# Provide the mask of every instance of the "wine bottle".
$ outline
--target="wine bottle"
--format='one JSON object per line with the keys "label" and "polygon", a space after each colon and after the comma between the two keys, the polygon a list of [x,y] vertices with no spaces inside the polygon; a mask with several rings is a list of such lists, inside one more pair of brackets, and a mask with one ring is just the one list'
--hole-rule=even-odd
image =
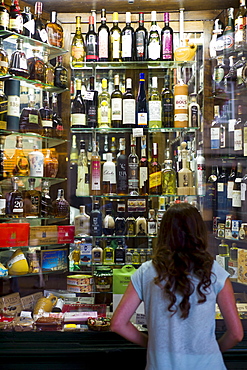
{"label": "wine bottle", "polygon": [[111,127],[111,114],[110,99],[110,95],[107,90],[107,79],[102,79],[102,91],[99,95],[98,100],[98,126],[100,127],[104,127],[108,128]]}
{"label": "wine bottle", "polygon": [[148,34],[147,30],[144,26],[144,13],[140,12],[142,13],[139,13],[139,25],[135,32],[135,43],[136,53],[135,51],[137,61],[144,61],[148,59]]}
{"label": "wine bottle", "polygon": [[153,143],[152,152],[152,158],[149,167],[149,193],[153,195],[161,195],[162,191],[161,171],[161,166],[158,161],[158,143]]}
{"label": "wine bottle", "polygon": [[7,30],[9,27],[9,13],[4,3],[4,0],[1,0],[0,3],[0,30]]}
{"label": "wine bottle", "polygon": [[137,118],[136,123],[137,121],[137,127],[147,127],[148,121],[148,115],[147,104],[145,88],[145,75],[144,73],[140,73],[139,84],[139,88],[137,98],[137,109],[136,107]]}
{"label": "wine bottle", "polygon": [[115,75],[114,78],[114,86],[115,88],[111,95],[111,121],[112,127],[117,128],[121,126],[122,122],[122,94],[120,90],[119,89],[119,75]]}
{"label": "wine bottle", "polygon": [[94,17],[90,16],[89,17],[89,28],[85,38],[86,56],[86,61],[89,62],[96,62],[98,59],[98,36],[94,29]]}
{"label": "wine bottle", "polygon": [[101,11],[101,24],[98,30],[98,34],[99,52],[98,51],[99,61],[101,62],[105,62],[109,60],[109,47],[110,43],[109,36],[109,28],[106,24],[106,11],[107,10],[103,9]]}
{"label": "wine bottle", "polygon": [[80,144],[80,152],[78,157],[77,166],[77,179],[76,196],[89,196],[89,175],[88,162],[85,147],[85,141],[81,139]]}
{"label": "wine bottle", "polygon": [[51,14],[50,23],[49,21],[46,25],[47,36],[48,40],[48,44],[49,44],[56,47],[62,48],[64,40],[63,39],[63,29],[61,25],[57,23],[57,13],[56,11],[52,11]]}
{"label": "wine bottle", "polygon": [[121,31],[118,25],[118,13],[116,12],[114,12],[112,18],[113,22],[113,26],[110,30],[110,60],[112,61],[119,62],[121,59],[121,43],[122,45]]}
{"label": "wine bottle", "polygon": [[90,128],[94,128],[97,127],[98,119],[98,91],[95,90],[94,83],[94,76],[90,76],[89,81],[90,84],[89,91],[86,91],[85,95],[86,107],[86,126]]}
{"label": "wine bottle", "polygon": [[129,195],[139,195],[139,159],[136,153],[136,138],[132,136],[131,137],[131,152],[128,157],[128,191]]}
{"label": "wine bottle", "polygon": [[69,163],[70,179],[71,183],[71,187],[72,189],[76,189],[77,185],[78,169],[78,152],[76,139],[76,135],[72,135],[72,141],[70,153]]}
{"label": "wine bottle", "polygon": [[136,113],[136,103],[134,95],[132,91],[132,82],[131,78],[127,78],[126,81],[126,90],[122,97],[123,101],[122,100],[123,115],[123,119],[122,123],[123,127],[135,127]]}
{"label": "wine bottle", "polygon": [[135,55],[134,50],[135,52],[134,41],[134,30],[132,26],[131,28],[131,14],[130,12],[126,12],[126,25],[123,29],[121,34],[122,36],[122,60],[125,61],[131,61],[135,60]]}
{"label": "wine bottle", "polygon": [[173,93],[170,88],[170,77],[169,75],[165,75],[164,80],[164,88],[162,92],[162,126],[165,127],[174,127],[174,97]]}
{"label": "wine bottle", "polygon": [[102,214],[100,210],[100,208],[99,201],[97,200],[94,202],[93,209],[90,214],[90,235],[93,236],[101,236],[102,234]]}
{"label": "wine bottle", "polygon": [[16,80],[12,80],[10,79],[5,82],[5,87],[7,98],[8,103],[7,106],[7,129],[11,131],[19,131],[19,127],[20,107],[20,81]]}
{"label": "wine bottle", "polygon": [[241,47],[245,46],[246,41],[245,38],[245,33],[246,23],[245,25],[246,19],[246,7],[245,0],[240,0],[240,5],[235,17],[234,25],[235,33],[235,50],[236,50]]}
{"label": "wine bottle", "polygon": [[117,177],[117,194],[120,195],[127,195],[128,193],[128,158],[126,155],[125,150],[126,146],[125,142],[125,138],[120,138],[119,141],[119,154],[117,157],[117,169],[116,173]]}
{"label": "wine bottle", "polygon": [[228,21],[226,26],[223,32],[224,49],[224,53],[225,55],[230,53],[230,52],[234,51],[235,46],[235,42],[234,31],[235,33],[234,26],[234,18],[233,14],[234,12],[234,8],[229,8],[227,9],[228,17]]}
{"label": "wine bottle", "polygon": [[146,142],[146,137],[145,135],[141,137],[141,157],[139,163],[139,194],[141,195],[145,195],[145,196],[149,194],[148,177],[148,161],[146,151],[147,147]]}
{"label": "wine bottle", "polygon": [[44,24],[42,20],[42,13],[43,3],[41,2],[36,2],[35,5],[34,25],[34,33],[32,37],[37,40],[42,42],[47,43],[47,32]]}
{"label": "wine bottle", "polygon": [[148,59],[151,60],[160,60],[161,51],[161,47],[160,38],[157,26],[156,17],[156,11],[152,11],[151,14],[151,26],[149,34],[148,43]]}
{"label": "wine bottle", "polygon": [[81,18],[80,16],[76,16],[76,32],[72,40],[71,49],[71,63],[72,67],[77,68],[83,67],[84,65],[86,52],[85,48],[84,39],[81,30]]}
{"label": "wine bottle", "polygon": [[90,178],[90,195],[101,195],[101,163],[100,156],[98,152],[98,143],[99,142],[93,141],[93,149],[91,161]]}
{"label": "wine bottle", "polygon": [[8,27],[10,31],[22,34],[23,30],[23,19],[20,11],[19,0],[11,0],[10,10],[9,17],[9,25]]}
{"label": "wine bottle", "polygon": [[165,12],[167,13],[164,13],[164,21],[165,25],[161,31],[161,60],[170,61],[174,60],[173,59],[173,31],[171,27],[169,25],[169,13]]}
{"label": "wine bottle", "polygon": [[86,112],[84,99],[82,98],[81,91],[81,80],[77,78],[76,83],[76,95],[73,101],[72,100],[71,111],[71,128],[78,128],[85,127],[86,125],[86,116],[85,114]]}
{"label": "wine bottle", "polygon": [[148,124],[149,128],[159,128],[162,126],[161,113],[161,96],[158,90],[158,78],[156,77],[152,77],[152,84],[150,90],[148,105],[149,111],[149,122]]}

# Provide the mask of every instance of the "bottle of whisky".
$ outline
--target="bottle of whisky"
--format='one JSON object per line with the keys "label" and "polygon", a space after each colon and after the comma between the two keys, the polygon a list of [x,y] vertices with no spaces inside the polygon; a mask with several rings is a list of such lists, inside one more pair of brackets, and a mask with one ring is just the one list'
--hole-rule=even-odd
{"label": "bottle of whisky", "polygon": [[42,187],[41,198],[41,211],[40,213],[42,218],[47,218],[52,217],[53,211],[52,206],[52,202],[51,198],[49,194],[49,182],[47,181],[43,181]]}
{"label": "bottle of whisky", "polygon": [[80,214],[76,216],[75,216],[74,220],[75,230],[75,235],[78,236],[89,236],[90,234],[90,216],[86,213],[84,204],[83,206],[82,204],[80,207]]}
{"label": "bottle of whisky", "polygon": [[102,214],[100,210],[100,205],[98,200],[97,199],[94,203],[93,208],[90,214],[90,235],[93,236],[101,236],[102,234]]}
{"label": "bottle of whisky", "polygon": [[29,218],[38,218],[40,215],[41,198],[41,194],[40,191],[36,190],[34,187],[35,183],[35,179],[34,178],[30,178],[28,179],[29,185],[29,189],[23,191],[23,216]]}
{"label": "bottle of whisky", "polygon": [[24,154],[23,149],[22,138],[21,136],[17,136],[16,139],[16,146],[14,154],[12,159],[11,160],[13,164],[12,172],[14,176],[28,176],[30,171],[29,162],[27,156]]}
{"label": "bottle of whisky", "polygon": [[106,214],[103,220],[103,231],[104,235],[113,235],[115,231],[115,221],[112,215],[112,210],[110,209],[106,209]]}
{"label": "bottle of whisky", "polygon": [[61,48],[63,47],[63,28],[57,22],[57,15],[56,11],[52,11],[51,14],[50,22],[49,22],[46,24],[46,28],[48,40],[48,44]]}
{"label": "bottle of whisky", "polygon": [[12,192],[6,194],[6,215],[7,215],[14,218],[23,217],[23,200],[22,193],[19,191],[18,186],[19,177],[14,177],[12,178],[13,190]]}
{"label": "bottle of whisky", "polygon": [[128,189],[129,195],[139,195],[139,176],[138,178],[139,172],[139,159],[136,153],[136,139],[132,135],[131,140],[131,152],[129,156],[128,157]]}
{"label": "bottle of whisky", "polygon": [[128,193],[128,158],[125,153],[125,138],[120,138],[119,141],[119,154],[117,157],[117,169],[116,173],[117,177],[117,194],[120,195],[127,195]]}
{"label": "bottle of whisky", "polygon": [[42,135],[46,137],[53,137],[54,132],[53,131],[52,112],[52,110],[49,105],[49,93],[45,91],[43,93],[43,107],[42,107],[39,109],[39,113],[41,118],[42,128]]}
{"label": "bottle of whisky", "polygon": [[42,123],[40,114],[39,110],[35,107],[35,98],[34,89],[29,89],[28,107],[24,107],[21,112],[20,118],[19,125],[20,132],[32,132],[41,134],[42,132]]}
{"label": "bottle of whisky", "polygon": [[64,189],[58,189],[57,198],[52,203],[54,217],[59,218],[68,218],[70,214],[70,206],[66,199],[64,197]]}
{"label": "bottle of whisky", "polygon": [[149,168],[149,193],[153,195],[161,195],[162,191],[161,171],[161,167],[158,161],[158,143],[153,143],[152,153],[152,157]]}
{"label": "bottle of whisky", "polygon": [[148,179],[148,161],[146,153],[146,137],[145,135],[141,137],[141,156],[139,164],[139,194],[142,195],[147,195],[149,194]]}
{"label": "bottle of whisky", "polygon": [[122,240],[118,240],[118,245],[116,249],[115,250],[115,257],[114,259],[115,263],[120,264],[124,264],[125,262],[125,251],[122,244],[123,244]]}
{"label": "bottle of whisky", "polygon": [[76,196],[89,196],[89,176],[88,161],[85,148],[85,141],[81,139],[80,144],[80,151],[78,159],[77,172],[77,179]]}

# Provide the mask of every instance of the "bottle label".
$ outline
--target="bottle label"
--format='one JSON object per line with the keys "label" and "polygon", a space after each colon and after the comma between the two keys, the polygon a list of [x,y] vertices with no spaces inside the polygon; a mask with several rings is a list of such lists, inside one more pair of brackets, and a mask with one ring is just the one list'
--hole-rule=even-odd
{"label": "bottle label", "polygon": [[122,35],[122,58],[131,58],[132,54],[132,34],[131,30],[126,30],[124,35]]}
{"label": "bottle label", "polygon": [[122,120],[122,99],[120,98],[113,98],[111,101],[112,120]]}
{"label": "bottle label", "polygon": [[229,50],[229,49],[233,48],[234,44],[234,41],[233,34],[229,34],[231,33],[227,34],[224,37],[224,48]]}
{"label": "bottle label", "polygon": [[140,189],[142,189],[144,187],[145,183],[148,179],[148,168],[146,167],[140,167],[139,170],[139,179]]}
{"label": "bottle label", "polygon": [[188,108],[188,95],[175,95],[175,110],[187,110]]}
{"label": "bottle label", "polygon": [[161,171],[159,171],[157,172],[151,173],[149,176],[149,185],[150,189],[153,188],[160,186],[161,186]]}
{"label": "bottle label", "polygon": [[185,122],[189,121],[188,120],[188,114],[184,113],[178,113],[174,115],[174,121]]}
{"label": "bottle label", "polygon": [[30,176],[34,176],[41,177],[43,176],[44,158],[43,154],[42,153],[37,151],[29,154],[30,172]]}
{"label": "bottle label", "polygon": [[241,190],[233,190],[232,195],[232,207],[242,208],[241,207]]}
{"label": "bottle label", "polygon": [[131,125],[135,125],[135,108],[136,104],[135,99],[123,99],[123,125],[127,125],[127,124]]}
{"label": "bottle label", "polygon": [[165,60],[171,60],[173,59],[172,50],[173,42],[172,35],[169,30],[165,30],[165,31],[162,36],[162,59]]}
{"label": "bottle label", "polygon": [[174,108],[174,98],[164,98],[162,104],[163,102],[162,106],[163,112],[170,113],[172,112],[173,114]]}
{"label": "bottle label", "polygon": [[88,167],[83,165],[78,165],[77,181],[76,196],[88,196],[89,194],[89,180]]}
{"label": "bottle label", "polygon": [[138,126],[147,126],[147,113],[143,112],[141,112],[139,113],[138,111]]}
{"label": "bottle label", "polygon": [[99,56],[100,60],[102,58],[108,59],[108,34],[107,30],[103,28],[99,33],[98,35],[99,43]]}
{"label": "bottle label", "polygon": [[103,168],[103,182],[109,182],[111,184],[116,184],[116,173],[114,168],[110,168],[110,166],[107,166],[107,168],[104,168],[105,166]]}
{"label": "bottle label", "polygon": [[92,188],[91,190],[95,191],[100,190],[100,186],[101,170],[101,166],[100,161],[96,160],[92,160],[91,162],[92,178],[92,185],[91,183]]}
{"label": "bottle label", "polygon": [[210,142],[211,140],[211,149],[219,149],[220,147],[220,128],[218,127],[211,127],[210,132],[211,138]]}
{"label": "bottle label", "polygon": [[234,151],[242,151],[243,144],[242,131],[241,129],[235,129],[234,132]]}
{"label": "bottle label", "polygon": [[161,101],[149,101],[149,122],[153,122],[153,121],[157,122],[157,121],[161,123]]}
{"label": "bottle label", "polygon": [[15,95],[9,95],[8,98],[8,106],[7,115],[9,116],[20,117],[20,97]]}
{"label": "bottle label", "polygon": [[246,183],[242,182],[244,183],[241,183],[241,201],[245,201],[246,199],[246,190],[247,188]]}
{"label": "bottle label", "polygon": [[130,190],[134,190],[138,189],[138,163],[129,163],[128,181],[128,185]]}
{"label": "bottle label", "polygon": [[0,101],[0,114],[7,113],[8,107],[8,101],[6,100],[2,101]]}
{"label": "bottle label", "polygon": [[20,14],[15,18],[10,18],[9,21],[9,29],[12,30],[16,30],[19,32],[17,33],[22,33],[23,29],[23,19],[21,14]]}
{"label": "bottle label", "polygon": [[244,127],[243,130],[243,147],[244,151],[243,155],[246,156],[247,156],[247,127]]}
{"label": "bottle label", "polygon": [[5,212],[6,208],[6,199],[2,198],[1,200],[0,198],[0,215],[5,215],[6,211]]}
{"label": "bottle label", "polygon": [[244,41],[244,18],[242,17],[237,17],[235,20],[235,43],[240,43]]}
{"label": "bottle label", "polygon": [[120,33],[116,30],[114,30],[111,36],[112,51],[113,55],[112,54],[113,59],[119,59],[120,57]]}
{"label": "bottle label", "polygon": [[85,126],[86,124],[85,114],[77,113],[72,113],[71,116],[71,126],[76,125],[81,125]]}
{"label": "bottle label", "polygon": [[52,120],[43,120],[41,121],[42,123],[42,127],[46,127],[53,128],[53,124]]}
{"label": "bottle label", "polygon": [[148,50],[149,59],[154,60],[158,60],[160,57],[160,46],[159,37],[158,39],[156,33],[152,34],[151,33],[149,41]]}
{"label": "bottle label", "polygon": [[191,116],[190,127],[198,127],[199,125],[199,109],[197,105],[191,105],[190,108]]}
{"label": "bottle label", "polygon": [[87,45],[87,52],[86,59],[87,61],[96,60],[98,58],[96,50],[97,50],[96,43],[96,39],[95,35],[91,35],[90,33],[88,38]]}
{"label": "bottle label", "polygon": [[151,235],[156,235],[157,231],[157,223],[154,221],[148,221],[148,226],[147,224],[148,228],[148,234]]}
{"label": "bottle label", "polygon": [[38,120],[38,115],[33,114],[29,114],[28,119],[29,119],[29,123],[38,124],[39,123]]}
{"label": "bottle label", "polygon": [[0,62],[0,67],[7,68],[8,68],[8,62],[3,60],[1,61]]}
{"label": "bottle label", "polygon": [[137,32],[136,37],[136,54],[137,58],[144,58],[145,44],[145,36],[144,32]]}
{"label": "bottle label", "polygon": [[83,45],[78,46],[74,45],[73,45],[71,50],[71,54],[72,58],[73,59],[77,60],[84,59],[85,54],[84,50]]}
{"label": "bottle label", "polygon": [[3,28],[8,28],[9,26],[9,13],[7,12],[1,12],[0,15],[0,26],[5,27]]}
{"label": "bottle label", "polygon": [[13,214],[23,213],[23,200],[21,196],[22,195],[15,197],[13,204]]}
{"label": "bottle label", "polygon": [[98,108],[98,113],[99,123],[102,124],[109,124],[110,122],[110,109],[108,104],[107,101],[102,101],[99,110]]}
{"label": "bottle label", "polygon": [[228,181],[227,186],[227,197],[228,199],[232,199],[232,197],[234,182],[232,181]]}

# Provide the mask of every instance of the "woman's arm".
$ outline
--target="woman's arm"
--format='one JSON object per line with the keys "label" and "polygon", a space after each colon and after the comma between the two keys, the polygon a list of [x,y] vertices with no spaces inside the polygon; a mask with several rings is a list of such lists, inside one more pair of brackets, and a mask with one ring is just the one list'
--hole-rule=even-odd
{"label": "woman's arm", "polygon": [[218,295],[217,300],[218,304],[226,325],[227,330],[222,337],[218,341],[221,352],[223,352],[235,346],[239,342],[243,339],[243,329],[241,321],[238,315],[234,294],[231,282],[228,277],[223,288]]}
{"label": "woman's arm", "polygon": [[148,336],[144,333],[139,331],[130,321],[131,317],[135,312],[138,306],[140,305],[141,301],[131,281],[127,288],[125,293],[115,311],[111,320],[111,330],[121,335],[126,339],[143,347],[147,348]]}

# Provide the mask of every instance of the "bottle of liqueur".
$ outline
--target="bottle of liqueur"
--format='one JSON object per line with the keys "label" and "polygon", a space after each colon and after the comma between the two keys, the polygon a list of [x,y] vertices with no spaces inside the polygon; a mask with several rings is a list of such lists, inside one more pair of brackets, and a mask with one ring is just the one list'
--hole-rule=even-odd
{"label": "bottle of liqueur", "polygon": [[76,189],[77,185],[77,180],[78,170],[77,172],[78,166],[78,152],[76,139],[76,135],[72,135],[72,141],[70,153],[69,168],[70,173],[71,185],[72,189]]}
{"label": "bottle of liqueur", "polygon": [[197,104],[196,94],[191,94],[191,99],[188,107],[189,115],[189,127],[200,127],[200,107],[198,103]]}
{"label": "bottle of liqueur", "polygon": [[234,155],[237,156],[243,156],[243,140],[244,142],[243,133],[243,125],[244,127],[242,107],[241,105],[238,105],[237,112],[237,120],[234,126]]}
{"label": "bottle of liqueur", "polygon": [[128,193],[128,158],[126,155],[125,150],[126,146],[125,142],[125,138],[120,138],[119,141],[119,154],[117,157],[117,162],[116,166],[117,166],[116,170],[117,182],[117,194],[120,195],[127,195]]}
{"label": "bottle of liqueur", "polygon": [[145,88],[145,75],[144,73],[140,73],[139,80],[139,87],[138,92],[136,105],[136,109],[137,119],[136,118],[137,127],[147,127],[148,121],[148,111],[146,95]]}
{"label": "bottle of liqueur", "polygon": [[235,17],[235,22],[234,20],[235,28],[235,50],[237,50],[239,48],[244,46],[246,42],[245,37],[245,30],[246,24],[245,26],[246,18],[246,7],[245,0],[240,0],[240,5]]}
{"label": "bottle of liqueur", "polygon": [[235,46],[234,33],[235,33],[234,26],[234,8],[228,8],[227,11],[228,15],[228,19],[227,24],[223,32],[224,50],[224,54],[226,55],[233,51],[234,51]]}
{"label": "bottle of liqueur", "polygon": [[110,30],[110,60],[115,62],[119,62],[121,59],[121,48],[122,42],[121,31],[118,25],[118,13],[116,12],[114,12],[112,18],[113,24],[113,26]]}
{"label": "bottle of liqueur", "polygon": [[6,215],[7,215],[14,218],[23,217],[23,200],[22,193],[19,191],[18,186],[19,178],[17,177],[13,177],[12,179],[13,189],[11,192],[6,194]]}
{"label": "bottle of liqueur", "polygon": [[176,173],[174,169],[172,167],[172,160],[167,159],[167,160],[164,161],[164,167],[162,170],[161,176],[162,182],[162,195],[173,195],[177,193],[176,182]]}
{"label": "bottle of liqueur", "polygon": [[152,83],[149,96],[148,109],[149,107],[149,128],[158,128],[162,127],[161,112],[161,96],[158,90],[158,78],[156,77],[152,77]]}
{"label": "bottle of liqueur", "polygon": [[53,113],[52,118],[53,124],[54,136],[61,139],[63,136],[64,129],[61,117],[59,116],[58,109],[57,99],[57,95],[56,93],[52,93],[52,109]]}
{"label": "bottle of liqueur", "polygon": [[112,210],[107,208],[106,210],[106,214],[103,220],[103,231],[104,235],[113,235],[115,231],[115,221],[112,215]]}
{"label": "bottle of liqueur", "polygon": [[197,195],[202,196],[204,196],[206,192],[206,188],[205,187],[206,183],[205,158],[203,155],[202,149],[198,149],[197,151],[196,164],[196,172],[195,176],[197,192]]}
{"label": "bottle of liqueur", "polygon": [[86,61],[89,62],[96,62],[98,59],[98,36],[94,28],[94,18],[93,16],[89,16],[89,28],[85,38],[86,56]]}
{"label": "bottle of liqueur", "polygon": [[114,259],[115,263],[120,264],[124,264],[125,262],[125,248],[124,250],[122,243],[123,245],[123,241],[122,240],[118,240],[118,245],[116,249],[115,250],[115,257]]}
{"label": "bottle of liqueur", "polygon": [[139,195],[139,159],[136,153],[136,138],[132,136],[131,137],[131,152],[128,157],[128,191],[129,195]]}
{"label": "bottle of liqueur", "polygon": [[141,156],[139,164],[139,195],[143,195],[147,196],[149,194],[148,175],[148,165],[147,152],[146,154],[147,148],[146,141],[146,137],[145,135],[141,137]]}
{"label": "bottle of liqueur", "polygon": [[164,80],[164,88],[161,95],[162,116],[162,126],[165,127],[174,127],[174,97],[173,93],[170,88],[170,77],[169,75],[165,75]]}
{"label": "bottle of liqueur", "polygon": [[161,31],[161,60],[170,61],[174,60],[173,59],[173,30],[169,25],[169,13],[164,13],[164,24],[165,24],[162,30]]}
{"label": "bottle of liqueur", "polygon": [[5,83],[5,90],[7,97],[7,129],[13,131],[19,131],[19,127],[20,107],[20,81],[16,80],[12,79],[14,80],[7,80]]}
{"label": "bottle of liqueur", "polygon": [[4,3],[4,0],[1,0],[0,3],[0,30],[7,30],[9,27],[9,13]]}
{"label": "bottle of liqueur", "polygon": [[43,177],[44,167],[44,156],[42,152],[38,149],[38,146],[34,145],[33,150],[34,151],[29,152],[28,156],[30,169],[30,176],[37,177]]}
{"label": "bottle of liqueur", "polygon": [[85,141],[81,139],[80,144],[80,151],[78,159],[77,172],[77,179],[76,196],[89,196],[89,174],[88,161],[86,152],[85,147]]}
{"label": "bottle of liqueur", "polygon": [[[43,54],[44,70],[44,83],[49,85],[54,86],[54,77],[55,69],[53,65],[49,62],[49,56],[48,52],[45,51]],[[67,74],[66,75],[67,77]],[[67,85],[66,86],[67,88]]]}
{"label": "bottle of liqueur", "polygon": [[39,56],[39,50],[34,49],[33,52],[33,56],[27,59],[27,63],[29,71],[30,72],[29,79],[34,80],[40,81],[44,83],[45,83],[45,66],[44,62]]}
{"label": "bottle of liqueur", "polygon": [[135,31],[135,48],[136,60],[139,61],[144,61],[148,59],[148,48],[147,50],[148,42],[148,34],[147,30],[144,26],[144,13],[140,12],[142,13],[139,13],[139,25],[137,29]]}
{"label": "bottle of liqueur", "polygon": [[57,23],[57,15],[56,11],[52,11],[51,14],[50,23],[49,21],[46,25],[47,36],[48,40],[48,44],[57,47],[62,48],[63,46],[63,30],[62,26]]}
{"label": "bottle of liqueur", "polygon": [[115,164],[116,163],[117,155],[117,148],[116,139],[117,138],[113,137],[111,139],[110,151],[112,155],[112,160]]}
{"label": "bottle of liqueur", "polygon": [[149,34],[148,43],[148,59],[153,61],[160,60],[161,50],[161,46],[160,37],[157,25],[156,18],[156,11],[152,11],[151,14],[151,26]]}
{"label": "bottle of liqueur", "polygon": [[81,94],[81,80],[77,78],[76,83],[76,95],[71,105],[71,128],[82,128],[86,126],[86,111],[85,102]]}
{"label": "bottle of liqueur", "polygon": [[129,236],[135,236],[136,234],[136,221],[134,216],[129,216],[128,218],[127,216],[126,223],[126,235]]}
{"label": "bottle of liqueur", "polygon": [[49,194],[49,182],[47,181],[43,181],[41,195],[41,209],[40,214],[42,218],[47,218],[51,217],[53,212],[52,207],[52,202],[51,198]]}
{"label": "bottle of liqueur", "polygon": [[17,136],[16,139],[16,146],[14,154],[12,159],[10,160],[13,160],[13,165],[12,172],[14,176],[28,176],[30,171],[29,163],[28,158],[24,153],[23,148],[22,138],[21,136]]}
{"label": "bottle of liqueur", "polygon": [[9,68],[9,73],[13,75],[22,77],[27,78],[29,77],[29,70],[28,70],[26,54],[23,52],[22,48],[23,44],[23,40],[21,39],[17,39],[16,44],[16,50],[11,56]]}
{"label": "bottle of liqueur", "polygon": [[92,263],[95,264],[102,264],[103,260],[103,250],[100,246],[100,244],[99,246],[100,241],[96,239],[95,244],[95,245],[92,250]]}
{"label": "bottle of liqueur", "polygon": [[21,112],[20,118],[19,125],[20,132],[32,132],[41,134],[42,132],[42,123],[40,114],[39,110],[35,107],[35,98],[34,89],[30,88],[29,90],[28,99],[28,107],[24,107]]}
{"label": "bottle of liqueur", "polygon": [[111,102],[110,95],[107,90],[107,79],[102,79],[102,91],[99,95],[98,100],[98,126],[103,128],[107,128],[111,127]]}
{"label": "bottle of liqueur", "polygon": [[4,88],[3,81],[0,81],[0,129],[6,130],[7,126],[7,113],[8,105],[7,107],[8,101],[7,97],[4,92]]}
{"label": "bottle of liqueur", "polygon": [[122,100],[123,118],[122,123],[123,127],[135,127],[136,113],[136,101],[134,95],[132,91],[132,82],[131,78],[127,78],[126,81],[126,90],[123,95]]}
{"label": "bottle of liqueur", "polygon": [[47,32],[44,24],[42,20],[42,13],[43,3],[41,2],[36,2],[35,5],[34,25],[34,31],[33,38],[37,40],[42,42],[47,43]]}
{"label": "bottle of liqueur", "polygon": [[100,210],[99,200],[98,202],[97,200],[94,202],[93,209],[90,214],[90,235],[93,236],[101,236],[102,234],[102,214]]}
{"label": "bottle of liqueur", "polygon": [[122,30],[122,34],[121,32],[122,38],[122,60],[125,61],[131,61],[135,60],[135,55],[134,36],[134,30],[131,26],[131,14],[130,12],[126,12],[126,25]]}
{"label": "bottle of liqueur", "polygon": [[236,165],[235,160],[232,165],[232,167],[229,175],[227,181],[227,197],[228,209],[232,208],[232,202],[233,192],[233,188],[236,176]]}
{"label": "bottle of liqueur", "polygon": [[215,66],[212,78],[213,80],[213,93],[214,95],[218,95],[224,93],[226,90],[226,80],[225,78],[227,74],[227,70],[226,66],[224,62],[224,57],[222,56],[218,56],[217,59],[217,65]]}
{"label": "bottle of liqueur", "polygon": [[179,128],[188,127],[188,85],[184,83],[182,79],[179,79],[178,83],[174,86],[174,127]]}
{"label": "bottle of liqueur", "polygon": [[79,215],[75,216],[74,220],[75,230],[75,235],[78,236],[89,236],[90,234],[90,216],[86,213],[85,209],[86,209],[85,205],[81,205],[79,209],[80,209],[80,211]]}
{"label": "bottle of liqueur", "polygon": [[40,192],[34,188],[35,184],[35,178],[30,178],[28,179],[29,185],[29,189],[23,191],[23,215],[24,217],[33,218],[38,218],[40,215],[41,194]]}
{"label": "bottle of liqueur", "polygon": [[114,263],[114,250],[112,246],[111,245],[111,240],[109,239],[107,239],[107,244],[103,250],[103,264],[109,265]]}
{"label": "bottle of liqueur", "polygon": [[59,218],[68,218],[70,214],[70,206],[64,196],[64,189],[58,189],[57,196],[56,200],[55,200],[52,202],[53,212],[54,217]]}
{"label": "bottle of liqueur", "polygon": [[109,47],[110,43],[109,36],[109,28],[106,24],[106,11],[107,10],[103,9],[101,11],[101,24],[98,29],[98,41],[99,45],[98,54],[98,60],[101,62],[105,62],[109,60]]}
{"label": "bottle of liqueur", "polygon": [[72,67],[77,68],[83,67],[84,65],[86,52],[84,40],[81,30],[81,18],[80,16],[76,16],[76,31],[74,36],[72,40],[71,49],[71,63]]}
{"label": "bottle of liqueur", "polygon": [[68,87],[68,73],[67,69],[63,66],[62,61],[63,60],[62,56],[58,56],[57,59],[57,63],[54,70],[54,86],[55,86],[61,89],[67,89]]}
{"label": "bottle of liqueur", "polygon": [[[0,76],[6,75],[8,71],[9,67],[8,55],[6,51],[4,49],[3,44],[3,40],[1,37],[0,42]],[[1,12],[0,15],[1,17]],[[1,18],[0,21],[1,23]]]}
{"label": "bottle of liqueur", "polygon": [[10,10],[9,17],[9,25],[8,27],[10,31],[22,34],[23,30],[23,19],[20,11],[19,0],[11,0]]}
{"label": "bottle of liqueur", "polygon": [[115,88],[111,95],[111,121],[112,127],[117,128],[121,126],[122,124],[122,94],[119,88],[120,81],[119,80],[119,75],[115,75],[114,78],[114,84]]}
{"label": "bottle of liqueur", "polygon": [[149,217],[147,221],[147,232],[149,236],[156,236],[157,234],[157,220],[155,216],[155,211],[154,209],[150,209],[149,212]]}
{"label": "bottle of liqueur", "polygon": [[90,128],[94,128],[97,127],[98,119],[98,91],[95,90],[94,77],[95,76],[90,76],[89,81],[90,84],[89,91],[86,91],[85,95],[86,105],[86,126]]}
{"label": "bottle of liqueur", "polygon": [[241,184],[243,175],[242,174],[242,165],[239,161],[237,164],[237,170],[235,179],[233,187],[232,196],[232,202],[233,212],[235,212],[235,215],[236,219],[242,219],[241,214]]}
{"label": "bottle of liqueur", "polygon": [[94,141],[93,142],[93,149],[91,161],[90,178],[90,195],[101,195],[101,161],[100,156],[98,152],[98,142]]}
{"label": "bottle of liqueur", "polygon": [[118,203],[117,208],[117,216],[115,219],[115,235],[119,235],[124,236],[126,233],[126,220],[124,216],[125,216],[125,204],[123,203]]}
{"label": "bottle of liqueur", "polygon": [[111,194],[116,194],[116,168],[115,164],[112,160],[112,153],[107,153],[106,156],[106,161],[103,165],[102,174],[103,189],[103,193],[104,195]]}
{"label": "bottle of liqueur", "polygon": [[188,152],[186,148],[187,144],[186,142],[182,142],[181,145],[182,149],[181,150],[182,164],[182,168],[178,173],[178,186],[181,188],[186,187],[191,188],[193,185],[193,176],[192,172],[190,168],[188,168]]}
{"label": "bottle of liqueur", "polygon": [[49,106],[49,93],[45,91],[43,91],[43,107],[40,108],[39,111],[41,117],[42,129],[42,135],[46,137],[53,137],[53,128],[52,115],[52,111],[50,107]]}
{"label": "bottle of liqueur", "polygon": [[161,170],[161,166],[158,161],[158,143],[153,143],[152,150],[152,158],[149,167],[149,193],[153,195],[160,195],[162,192]]}

